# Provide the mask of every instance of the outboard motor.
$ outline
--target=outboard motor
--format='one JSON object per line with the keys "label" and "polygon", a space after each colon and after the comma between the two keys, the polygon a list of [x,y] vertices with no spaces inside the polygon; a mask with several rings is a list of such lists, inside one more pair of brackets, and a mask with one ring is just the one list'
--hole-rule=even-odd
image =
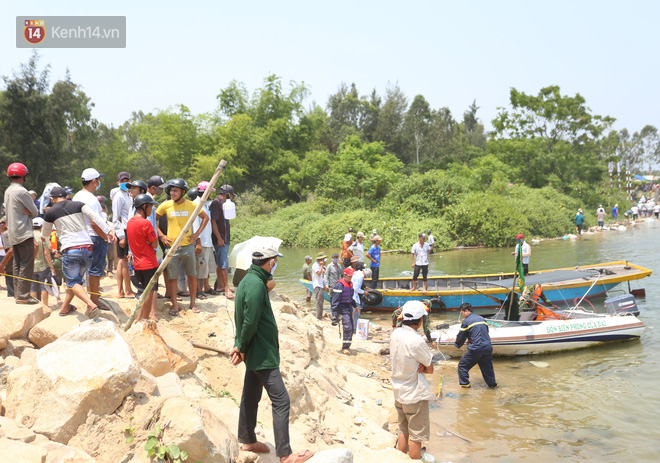
{"label": "outboard motor", "polygon": [[638,316],[640,312],[636,304],[634,296],[630,294],[623,295],[608,299],[604,302],[607,313],[611,315],[631,315]]}

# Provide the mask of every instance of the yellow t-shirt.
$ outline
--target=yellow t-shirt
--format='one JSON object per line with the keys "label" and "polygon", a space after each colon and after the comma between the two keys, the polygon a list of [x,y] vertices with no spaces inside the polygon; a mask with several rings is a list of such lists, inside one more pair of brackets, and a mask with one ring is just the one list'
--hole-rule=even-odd
{"label": "yellow t-shirt", "polygon": [[[167,216],[168,224],[167,237],[173,240],[177,238],[195,209],[196,205],[191,201],[185,199],[183,203],[177,204],[172,200],[167,201],[158,206],[156,213],[157,216]],[[192,243],[192,230],[189,230],[186,236],[181,243],[182,246],[188,245]]]}

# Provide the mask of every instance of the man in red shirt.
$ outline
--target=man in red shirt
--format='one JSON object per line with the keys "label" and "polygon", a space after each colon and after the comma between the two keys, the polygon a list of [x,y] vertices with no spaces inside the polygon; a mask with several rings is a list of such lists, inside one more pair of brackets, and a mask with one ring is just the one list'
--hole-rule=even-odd
{"label": "man in red shirt", "polygon": [[[158,263],[155,250],[158,245],[158,237],[151,223],[148,219],[156,203],[148,194],[141,194],[136,196],[134,200],[135,214],[128,222],[126,232],[133,256],[133,262],[135,275],[142,288],[146,287],[158,268]],[[146,299],[136,320],[146,319],[157,320],[156,309],[158,283],[155,284]]]}

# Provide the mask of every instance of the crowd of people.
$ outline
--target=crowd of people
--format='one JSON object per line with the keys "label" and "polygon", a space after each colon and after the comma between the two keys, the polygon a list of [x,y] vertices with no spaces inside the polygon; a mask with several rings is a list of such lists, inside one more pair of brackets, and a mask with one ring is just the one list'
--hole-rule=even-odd
{"label": "crowd of people", "polygon": [[[119,172],[109,199],[96,194],[106,176],[91,167],[81,172],[79,189],[75,194],[72,188],[49,182],[40,198],[35,191],[26,189],[29,171],[23,163],[13,163],[6,169],[10,184],[4,195],[5,216],[0,219],[2,248],[0,252],[0,272],[6,276],[7,293],[18,304],[48,303],[48,296],[53,295],[60,302],[59,315],[64,316],[79,309],[72,303],[74,296],[85,304],[85,314],[93,318],[99,310],[110,310],[101,299],[101,278],[115,271],[119,298],[132,298],[140,295],[154,275],[161,261],[156,252],[159,246],[164,257],[178,238],[180,242],[163,273],[166,291],[164,296],[158,295],[158,284],[154,284],[137,319],[156,319],[156,301],[158,297],[170,298],[170,316],[178,316],[182,297],[190,297],[189,309],[194,313],[199,312],[195,302],[210,295],[224,294],[229,300],[234,298],[227,274],[230,237],[230,222],[224,215],[223,203],[233,198],[234,192],[232,185],[224,185],[204,203],[193,226],[184,232],[185,224],[201,202],[202,196],[208,188],[217,191],[207,182],[201,182],[191,189],[184,179],[177,178],[166,181],[159,175],[152,176],[147,181],[132,179],[129,172]],[[217,273],[215,287],[211,287],[209,277],[211,273]],[[65,287],[64,297],[60,300],[59,289],[63,279]]]}

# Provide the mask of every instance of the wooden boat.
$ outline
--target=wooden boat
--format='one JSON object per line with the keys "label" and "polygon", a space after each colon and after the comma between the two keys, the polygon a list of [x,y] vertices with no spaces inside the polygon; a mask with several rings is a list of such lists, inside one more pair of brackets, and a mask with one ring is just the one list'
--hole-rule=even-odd
{"label": "wooden boat", "polygon": [[[504,300],[507,293],[514,284],[512,272],[499,274],[428,276],[427,291],[410,291],[412,277],[392,278],[380,278],[376,290],[365,302],[365,306],[370,310],[392,311],[410,300],[419,300],[430,299],[432,303],[432,310],[457,310],[463,302],[470,302],[474,309],[491,309],[499,306],[489,296]],[[618,261],[585,266],[547,270],[532,272],[524,279],[527,285],[542,284],[545,295],[554,303],[572,302],[583,297],[591,298],[602,295],[623,282],[643,279],[651,275],[652,270],[622,261]],[[312,281],[300,279],[300,283],[312,291]],[[366,285],[370,287],[370,279],[365,279]],[[418,286],[422,286],[422,281],[418,280]]]}
{"label": "wooden boat", "polygon": [[[599,314],[576,310],[566,311],[556,310],[555,312],[565,318],[539,321],[534,321],[535,312],[522,312],[520,321],[509,321],[497,319],[486,319],[493,348],[493,355],[507,356],[539,354],[583,348],[616,341],[639,340],[646,325],[632,314]],[[460,328],[460,322],[443,329],[432,331],[431,336],[438,341],[438,350],[447,356],[462,356],[466,351],[466,345],[461,349],[455,348],[454,343]]]}

